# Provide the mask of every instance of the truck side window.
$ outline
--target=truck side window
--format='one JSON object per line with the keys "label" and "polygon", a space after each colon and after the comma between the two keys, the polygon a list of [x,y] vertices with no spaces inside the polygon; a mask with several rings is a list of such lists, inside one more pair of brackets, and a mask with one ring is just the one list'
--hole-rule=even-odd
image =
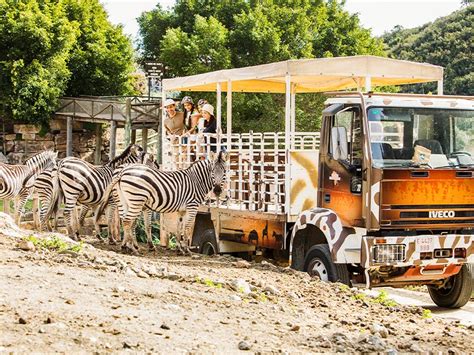
{"label": "truck side window", "polygon": [[[345,127],[348,135],[348,150],[349,154],[348,161],[353,165],[359,166],[362,165],[362,127],[360,111],[357,107],[353,107],[349,109],[338,113],[334,117],[333,127]],[[332,150],[332,144],[329,145],[331,155],[335,156]]]}

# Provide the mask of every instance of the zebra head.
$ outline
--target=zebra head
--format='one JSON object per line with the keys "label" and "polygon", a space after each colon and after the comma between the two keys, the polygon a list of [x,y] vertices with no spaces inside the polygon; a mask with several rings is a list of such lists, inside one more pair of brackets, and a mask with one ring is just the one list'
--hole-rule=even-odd
{"label": "zebra head", "polygon": [[222,192],[222,186],[226,177],[227,167],[227,162],[230,154],[221,151],[217,154],[210,152],[209,159],[211,162],[211,177],[213,185],[213,193],[218,197]]}
{"label": "zebra head", "polygon": [[119,166],[124,164],[142,162],[143,158],[143,153],[144,151],[142,147],[136,144],[131,144],[118,156],[111,160],[107,165],[115,168]]}

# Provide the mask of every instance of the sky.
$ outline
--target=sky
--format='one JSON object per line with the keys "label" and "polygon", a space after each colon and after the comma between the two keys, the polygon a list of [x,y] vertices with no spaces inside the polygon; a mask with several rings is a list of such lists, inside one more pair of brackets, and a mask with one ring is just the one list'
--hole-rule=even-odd
{"label": "sky", "polygon": [[[351,13],[358,13],[363,27],[372,29],[372,34],[378,36],[398,25],[408,28],[416,27],[432,21],[439,17],[445,16],[461,7],[461,0],[346,0],[346,9]],[[113,24],[122,24],[124,27],[124,31],[135,39],[138,37],[138,26],[136,19],[142,12],[152,10],[158,2],[165,8],[170,7],[174,4],[175,0],[100,0],[109,14],[109,18]]]}

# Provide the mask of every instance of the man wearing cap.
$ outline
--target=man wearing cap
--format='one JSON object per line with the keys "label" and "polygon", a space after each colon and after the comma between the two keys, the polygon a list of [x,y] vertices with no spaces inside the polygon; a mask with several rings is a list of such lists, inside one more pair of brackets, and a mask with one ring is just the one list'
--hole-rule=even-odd
{"label": "man wearing cap", "polygon": [[184,116],[183,112],[178,112],[176,109],[176,104],[173,99],[166,99],[163,106],[166,111],[167,118],[164,121],[164,126],[166,130],[167,134],[182,135],[185,129],[184,120]]}

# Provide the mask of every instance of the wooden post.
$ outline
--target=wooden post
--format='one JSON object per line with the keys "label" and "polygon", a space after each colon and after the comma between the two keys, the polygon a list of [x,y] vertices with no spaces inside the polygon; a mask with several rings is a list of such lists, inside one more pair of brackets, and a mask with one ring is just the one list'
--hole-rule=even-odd
{"label": "wooden post", "polygon": [[72,152],[73,152],[72,148],[73,142],[72,132],[73,124],[73,118],[69,116],[67,118],[66,138],[67,139],[66,154],[67,157],[72,156]]}
{"label": "wooden post", "polygon": [[147,128],[143,128],[142,131],[142,146],[144,150],[145,154],[147,152],[148,138],[148,130]]}
{"label": "wooden post", "polygon": [[135,144],[136,142],[136,129],[132,129],[131,134],[131,144]]}
{"label": "wooden post", "polygon": [[110,144],[109,159],[111,160],[115,157],[116,149],[116,139],[117,123],[116,121],[112,121],[111,123],[110,132]]}
{"label": "wooden post", "polygon": [[131,132],[132,130],[131,125],[132,121],[131,112],[131,99],[127,97],[126,102],[126,107],[125,114],[126,118],[125,125],[125,145],[129,147],[131,140]]}
{"label": "wooden post", "polygon": [[95,149],[94,162],[97,166],[101,164],[101,157],[102,137],[102,125],[103,124],[100,123],[96,124],[96,130],[95,135],[96,133],[95,142]]}

